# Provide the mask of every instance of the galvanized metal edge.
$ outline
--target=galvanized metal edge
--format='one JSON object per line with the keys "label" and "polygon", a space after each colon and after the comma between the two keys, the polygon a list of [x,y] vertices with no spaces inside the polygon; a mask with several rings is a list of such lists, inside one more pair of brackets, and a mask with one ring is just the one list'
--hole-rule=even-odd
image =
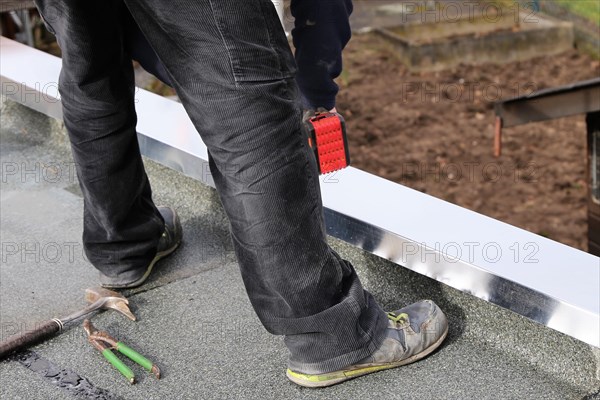
{"label": "galvanized metal edge", "polygon": [[[534,321],[571,336],[596,347],[600,347],[600,258],[552,241],[353,168],[321,178],[327,233],[353,245],[460,290],[520,314]],[[207,163],[207,151],[180,104],[139,89],[137,95],[138,135],[142,152],[145,156],[209,185],[213,185]],[[56,83],[61,62],[56,58],[1,37],[0,42],[0,82],[3,94],[11,99],[55,118],[62,117]]]}

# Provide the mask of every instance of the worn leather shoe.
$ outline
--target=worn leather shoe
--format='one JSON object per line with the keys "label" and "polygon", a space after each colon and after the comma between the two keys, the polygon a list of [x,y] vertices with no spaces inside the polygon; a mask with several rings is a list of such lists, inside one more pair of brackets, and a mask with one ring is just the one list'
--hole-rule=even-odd
{"label": "worn leather shoe", "polygon": [[404,365],[420,360],[431,353],[440,346],[447,335],[448,325],[446,317],[436,304],[429,300],[423,300],[393,312],[388,313],[388,323],[387,334],[381,346],[370,356],[354,364],[340,370],[317,374],[308,374],[288,369],[286,375],[293,382],[304,387],[321,387],[330,386],[354,378],[371,373]]}
{"label": "worn leather shoe", "polygon": [[155,265],[158,261],[174,252],[180,244],[182,239],[182,229],[180,221],[176,211],[172,208],[159,205],[158,209],[164,219],[165,225],[164,231],[159,241],[156,255],[150,263],[145,269],[140,270],[140,276],[135,278],[126,280],[118,277],[110,277],[100,273],[101,285],[106,288],[115,289],[124,289],[133,288],[142,285],[151,273]]}

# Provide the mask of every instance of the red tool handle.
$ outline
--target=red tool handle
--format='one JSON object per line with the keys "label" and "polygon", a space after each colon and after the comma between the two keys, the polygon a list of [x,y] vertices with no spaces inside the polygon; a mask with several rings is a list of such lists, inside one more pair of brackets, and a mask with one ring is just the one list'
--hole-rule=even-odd
{"label": "red tool handle", "polygon": [[323,112],[317,114],[305,123],[309,132],[309,145],[314,151],[320,174],[327,174],[345,168],[350,165],[350,157],[345,126],[345,121],[339,113]]}
{"label": "red tool handle", "polygon": [[15,351],[29,347],[29,346],[42,341],[51,337],[61,330],[61,324],[56,320],[50,320],[41,324],[31,331],[27,331],[23,333],[9,337],[7,340],[0,342],[0,361]]}

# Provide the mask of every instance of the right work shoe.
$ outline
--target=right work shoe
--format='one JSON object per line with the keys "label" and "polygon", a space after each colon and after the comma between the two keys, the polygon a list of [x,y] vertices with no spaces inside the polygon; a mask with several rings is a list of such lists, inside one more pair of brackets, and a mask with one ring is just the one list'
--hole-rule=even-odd
{"label": "right work shoe", "polygon": [[423,300],[396,311],[388,313],[388,322],[387,335],[382,344],[372,355],[345,368],[335,371],[317,374],[308,374],[288,369],[286,375],[293,382],[304,387],[321,387],[330,386],[354,378],[371,373],[404,365],[420,360],[431,353],[440,346],[447,335],[448,325],[446,317],[436,304],[429,300]]}
{"label": "right work shoe", "polygon": [[178,247],[182,239],[182,229],[180,221],[176,212],[173,208],[162,206],[157,207],[164,220],[165,225],[163,233],[159,240],[156,255],[146,268],[141,270],[139,276],[129,277],[125,278],[121,277],[110,277],[100,273],[101,285],[106,288],[113,289],[124,289],[133,288],[142,285],[146,280],[152,271],[155,265],[158,261],[174,252]]}

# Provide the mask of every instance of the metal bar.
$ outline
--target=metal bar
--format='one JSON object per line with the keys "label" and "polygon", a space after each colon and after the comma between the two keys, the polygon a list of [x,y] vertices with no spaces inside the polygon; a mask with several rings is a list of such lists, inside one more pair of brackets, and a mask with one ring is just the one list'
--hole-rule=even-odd
{"label": "metal bar", "polygon": [[[537,322],[600,348],[600,258],[572,248],[350,167],[342,171],[320,178],[328,233],[355,246],[455,288],[520,314]],[[181,104],[139,89],[136,98],[139,137],[143,153],[156,161],[174,168],[209,185],[212,180],[206,164],[208,152],[186,114]],[[55,88],[60,65],[59,59],[4,38],[0,38],[0,69],[2,92],[12,99],[54,117],[60,114],[60,102],[42,88]]]}
{"label": "metal bar", "polygon": [[495,126],[494,147],[494,156],[496,157],[500,157],[502,152],[502,132],[503,122],[502,118],[497,116],[495,122]]}
{"label": "metal bar", "polygon": [[588,193],[589,198],[588,203],[588,251],[592,254],[600,256],[600,112],[587,113],[586,119],[587,133],[587,147],[588,151],[587,164],[587,169]]}
{"label": "metal bar", "polygon": [[504,127],[510,127],[528,123],[560,118],[573,115],[584,114],[595,111],[600,111],[600,78],[568,86],[541,91],[533,94],[496,103],[495,109],[496,115],[502,119]]}

